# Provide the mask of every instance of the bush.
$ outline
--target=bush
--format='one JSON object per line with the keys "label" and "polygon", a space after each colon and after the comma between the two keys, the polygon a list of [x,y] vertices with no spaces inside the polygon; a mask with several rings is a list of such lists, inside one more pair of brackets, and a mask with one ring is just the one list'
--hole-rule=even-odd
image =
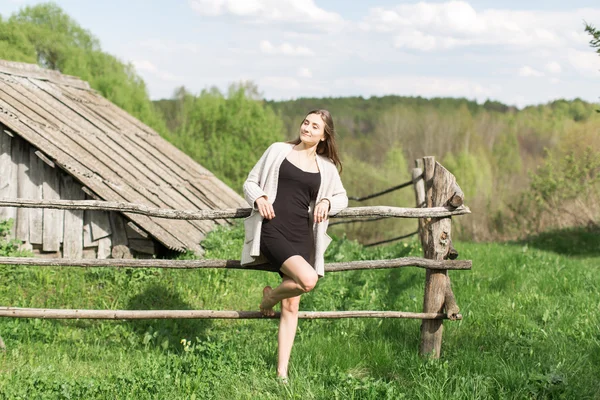
{"label": "bush", "polygon": [[10,233],[14,223],[14,219],[7,219],[9,220],[0,221],[0,256],[5,257],[24,257],[30,255],[30,252],[19,249],[21,242],[18,240],[10,238]]}

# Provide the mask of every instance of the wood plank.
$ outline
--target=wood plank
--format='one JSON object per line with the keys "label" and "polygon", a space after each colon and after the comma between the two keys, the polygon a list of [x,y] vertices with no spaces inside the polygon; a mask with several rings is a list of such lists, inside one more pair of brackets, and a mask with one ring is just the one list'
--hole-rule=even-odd
{"label": "wood plank", "polygon": [[109,215],[107,211],[94,211],[90,213],[90,222],[91,238],[94,242],[107,236],[111,235],[112,231],[109,218]]}
{"label": "wood plank", "polygon": [[84,210],[83,229],[83,248],[96,247],[98,246],[98,241],[94,241],[92,238],[91,226],[91,222],[92,214],[97,211],[92,211]]}
{"label": "wood plank", "polygon": [[[44,164],[42,160],[35,155],[36,150],[37,149],[30,145],[30,152],[29,159],[30,163],[29,176],[32,186],[33,191],[30,198],[40,200],[43,198],[42,193],[43,173]],[[30,208],[29,229],[29,242],[33,244],[43,244],[43,209],[39,208]]]}
{"label": "wood plank", "polygon": [[17,76],[46,80],[63,85],[69,85],[79,89],[90,90],[89,83],[77,77],[63,74],[54,70],[42,68],[35,64],[20,63],[2,60],[0,60],[0,73],[8,75],[12,77]]}
{"label": "wood plank", "polygon": [[134,251],[139,253],[148,254],[155,254],[155,248],[154,241],[150,239],[129,239],[129,247]]}
{"label": "wood plank", "polygon": [[97,257],[97,247],[93,247],[89,248],[84,248],[82,254],[83,252],[83,259],[96,259]]}
{"label": "wood plank", "polygon": [[[31,146],[24,140],[19,138],[13,147],[14,158],[18,162],[17,175],[17,197],[24,199],[35,199],[37,192],[37,188],[30,178],[30,158],[29,158]],[[30,217],[34,209],[30,209],[26,210],[21,207],[17,211],[16,237],[23,242],[29,243],[29,235]]]}
{"label": "wood plank", "polygon": [[126,223],[124,219],[120,213],[114,212],[110,212],[110,217],[112,233],[112,245],[111,258],[133,258],[132,254],[128,246],[128,240],[126,230]]}
{"label": "wood plank", "polygon": [[[16,179],[17,189],[17,198],[29,198],[30,184],[28,175],[29,153],[29,146],[21,137],[13,139],[12,154],[13,161],[17,168],[17,175]],[[29,238],[29,220],[30,210],[25,208],[21,207],[17,208],[15,228],[15,237],[24,242],[28,242]]]}
{"label": "wood plank", "polygon": [[[83,210],[65,210],[64,221],[63,248],[63,258],[80,259],[83,257]],[[85,195],[81,189],[81,185],[77,182],[69,175],[63,174],[61,178],[61,187],[60,194],[63,199],[76,200],[85,200]]]}
{"label": "wood plank", "polygon": [[129,240],[130,239],[148,239],[149,237],[148,233],[138,226],[133,222],[129,221],[126,225],[126,234]]}
{"label": "wood plank", "polygon": [[98,240],[98,249],[97,258],[100,259],[105,259],[109,257],[110,257],[111,253],[112,241],[110,236],[107,236],[102,238]]}
{"label": "wood plank", "polygon": [[32,244],[32,251],[36,258],[37,259],[41,258],[44,259],[54,259],[61,258],[61,256],[60,252],[44,252],[43,249],[43,244]]}
{"label": "wood plank", "polygon": [[35,152],[35,156],[37,157],[45,163],[52,168],[55,168],[56,166],[54,162],[42,152],[38,150],[36,151]]}
{"label": "wood plank", "polygon": [[[7,134],[3,126],[0,126],[0,171],[3,171],[0,175],[0,198],[11,198],[11,183],[13,163],[12,160],[12,146],[13,138]],[[12,207],[0,207],[0,220],[11,219],[9,218],[16,219],[16,208]]]}
{"label": "wood plank", "polygon": [[[48,251],[55,252],[60,250],[60,244],[63,236],[64,210],[48,209],[43,209],[43,251]],[[44,164],[43,171],[42,197],[46,200],[55,200],[60,199],[60,181],[58,171]]]}
{"label": "wood plank", "polygon": [[[15,138],[3,127],[0,146],[1,146],[0,161],[0,167],[3,172],[0,176],[0,196],[8,198],[16,198],[18,189],[17,183],[18,167],[13,158],[14,148],[18,139],[19,138]],[[10,231],[10,237],[15,238],[17,212],[18,208],[12,207],[2,207],[0,210],[0,215],[4,221],[12,218],[13,224]]]}

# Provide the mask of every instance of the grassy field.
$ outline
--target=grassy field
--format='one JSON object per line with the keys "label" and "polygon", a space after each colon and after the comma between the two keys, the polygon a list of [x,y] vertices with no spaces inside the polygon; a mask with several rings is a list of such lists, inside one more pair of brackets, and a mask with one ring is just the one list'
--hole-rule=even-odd
{"label": "grassy field", "polygon": [[[455,243],[462,259],[473,259],[473,271],[450,271],[455,293],[465,319],[458,322],[446,322],[441,360],[429,360],[418,357],[419,321],[385,319],[301,320],[292,355],[288,387],[275,382],[277,320],[181,320],[117,321],[0,319],[0,333],[6,344],[6,351],[0,351],[0,399],[77,399],[81,398],[184,399],[592,399],[600,399],[600,234],[583,230],[569,230],[545,234],[521,243],[493,244]],[[257,310],[262,286],[278,284],[279,276],[273,273],[229,270],[182,271],[45,268],[0,266],[0,305],[30,307],[124,309],[192,309]],[[302,297],[301,310],[390,310],[421,311],[425,270],[414,268],[391,270],[332,273],[320,281],[314,291]],[[377,249],[366,249],[342,239],[336,239],[327,254],[330,261],[421,255],[417,243],[401,243]],[[240,228],[211,235],[205,244],[211,258],[238,258],[242,234]]]}

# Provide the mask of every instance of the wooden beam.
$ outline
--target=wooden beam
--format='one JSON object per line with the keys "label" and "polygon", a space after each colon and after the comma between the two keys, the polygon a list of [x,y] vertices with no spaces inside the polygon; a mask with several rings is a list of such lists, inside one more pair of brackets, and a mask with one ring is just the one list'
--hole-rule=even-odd
{"label": "wooden beam", "polygon": [[[250,215],[251,209],[245,208],[217,210],[183,211],[179,210],[154,208],[139,204],[90,200],[36,200],[8,198],[2,198],[0,202],[0,207],[7,207],[11,206],[33,208],[65,209],[78,210],[100,210],[139,214],[153,217],[188,220],[204,220],[224,218],[243,218]],[[470,209],[464,205],[458,208],[443,206],[428,208],[411,208],[384,206],[371,206],[369,207],[358,207],[346,208],[331,218],[356,217],[366,218],[379,217],[422,218],[426,217],[437,218],[457,215],[470,214]]]}
{"label": "wooden beam", "polygon": [[452,206],[453,207],[460,207],[464,202],[464,194],[462,190],[458,184],[454,181],[450,190],[453,194],[452,195],[448,201],[448,204]]}
{"label": "wooden beam", "polygon": [[40,151],[39,150],[35,150],[37,151],[34,151],[34,154],[52,168],[55,168],[56,166],[54,162],[47,156]]}
{"label": "wooden beam", "polygon": [[[221,268],[250,270],[273,271],[273,267],[268,264],[241,266],[239,260],[206,259],[196,260],[138,259],[50,259],[15,257],[0,257],[0,265],[19,265],[49,267],[102,267],[125,268],[154,268],[177,269]],[[337,272],[353,270],[385,269],[407,267],[411,266],[436,270],[470,270],[472,264],[471,260],[432,260],[419,257],[406,257],[386,260],[370,260],[330,263],[325,265],[325,272]]]}
{"label": "wooden beam", "polygon": [[[434,161],[432,157],[425,157],[424,162],[425,168],[424,172],[427,196],[426,200],[429,207],[435,207],[447,203],[452,194],[453,184],[455,180],[454,176],[440,164]],[[426,226],[425,244],[423,242],[424,257],[433,260],[443,260],[448,253],[451,240],[451,217],[446,217],[432,219]],[[423,306],[423,313],[442,312],[447,294],[448,279],[446,271],[427,269]],[[439,359],[441,352],[443,325],[441,321],[423,320],[421,328],[420,354]],[[455,299],[452,294],[451,299]]]}
{"label": "wooden beam", "polygon": [[[274,317],[265,317],[258,311],[229,311],[207,310],[100,310],[78,309],[52,309],[32,308],[0,307],[0,317],[58,319],[110,319],[114,320],[133,319],[275,319],[280,317],[280,313],[276,312]],[[449,318],[444,313],[419,313],[392,311],[336,311],[312,312],[298,312],[298,318],[305,319],[329,319],[352,318],[397,318],[420,319],[431,319],[436,320]]]}
{"label": "wooden beam", "polygon": [[457,315],[459,315],[460,310],[458,306],[451,286],[450,277],[446,276],[447,281],[446,283],[446,287],[444,295],[444,307],[448,316],[449,320],[455,320]]}

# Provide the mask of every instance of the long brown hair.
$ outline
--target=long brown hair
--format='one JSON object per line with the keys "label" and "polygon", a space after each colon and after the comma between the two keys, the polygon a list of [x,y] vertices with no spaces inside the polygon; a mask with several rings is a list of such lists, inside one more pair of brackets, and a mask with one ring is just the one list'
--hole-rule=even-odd
{"label": "long brown hair", "polygon": [[[325,140],[318,143],[316,153],[325,156],[329,158],[339,170],[340,175],[341,174],[343,167],[338,155],[338,151],[335,139],[335,131],[332,117],[329,111],[324,109],[316,109],[307,113],[300,126],[301,126],[308,115],[315,114],[319,115],[323,120],[325,125],[324,128],[324,134]],[[287,142],[296,145],[301,143],[300,136],[296,139]]]}

